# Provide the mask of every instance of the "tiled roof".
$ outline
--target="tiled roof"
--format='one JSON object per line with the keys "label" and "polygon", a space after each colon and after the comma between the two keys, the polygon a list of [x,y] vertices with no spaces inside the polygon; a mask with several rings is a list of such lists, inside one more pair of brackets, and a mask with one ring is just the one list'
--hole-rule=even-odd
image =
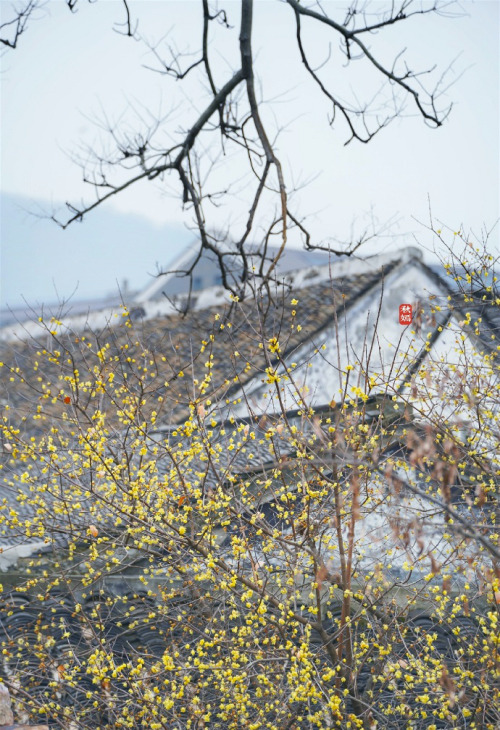
{"label": "tiled roof", "polygon": [[[28,415],[24,427],[36,433],[41,422],[33,422],[31,417],[41,401],[43,382],[49,382],[55,396],[62,385],[59,375],[71,375],[74,367],[79,371],[81,379],[86,379],[94,367],[102,368],[97,352],[108,343],[107,358],[117,354],[123,361],[127,358],[144,361],[149,355],[156,378],[150,384],[156,395],[164,395],[165,401],[162,416],[164,424],[174,423],[186,415],[189,402],[193,400],[192,378],[203,378],[208,355],[213,355],[212,388],[217,399],[235,389],[266,368],[266,361],[261,347],[260,326],[265,312],[264,339],[278,337],[285,355],[295,349],[307,338],[330,323],[336,310],[339,315],[397,265],[398,261],[394,260],[384,268],[302,288],[297,292],[289,290],[255,303],[250,300],[225,306],[190,312],[185,316],[177,314],[143,321],[129,321],[129,327],[121,325],[98,331],[52,336],[48,326],[45,336],[40,339],[0,344],[0,358],[5,364],[0,370],[0,381],[3,405],[9,405],[11,413]],[[57,350],[67,351],[68,356],[61,358],[61,367],[48,362],[43,350],[50,354]],[[60,403],[51,406],[53,415],[60,415],[63,410]],[[24,381],[11,372],[16,367],[23,372]],[[122,375],[132,369],[125,361],[121,369]],[[290,305],[293,298],[298,300],[298,305]],[[37,370],[32,369],[38,360]],[[180,371],[185,377],[177,377]]]}
{"label": "tiled roof", "polygon": [[[41,600],[22,594],[13,594],[4,600],[0,614],[0,646],[2,653],[0,676],[11,688],[20,687],[22,692],[17,697],[27,709],[32,700],[31,718],[46,722],[55,729],[51,715],[39,715],[36,710],[37,702],[52,701],[67,712],[67,719],[79,715],[87,727],[112,727],[113,701],[115,714],[134,695],[133,676],[126,676],[140,656],[144,686],[164,672],[162,663],[152,676],[149,669],[167,652],[169,656],[177,651],[178,678],[182,681],[184,663],[192,662],[191,650],[202,638],[223,633],[221,640],[212,645],[206,641],[205,663],[208,667],[224,661],[228,651],[225,632],[244,624],[245,615],[230,619],[226,608],[222,623],[217,605],[188,590],[183,598],[171,599],[159,608],[154,599],[146,594],[126,593],[119,597],[103,591],[78,598],[81,609],[76,609],[76,600],[68,594],[52,594]],[[451,625],[420,609],[400,618],[391,627],[394,654],[403,663],[407,657],[432,654],[436,662],[443,662],[452,677],[454,667],[467,668],[468,653],[474,647],[478,652],[483,635],[475,616],[455,615]],[[210,683],[202,681],[208,674],[193,667],[187,672],[202,704],[213,703],[212,719],[203,727],[222,730],[224,726],[217,719],[218,694]],[[129,668],[96,684],[87,670],[87,659],[96,649],[103,649],[113,658],[114,666]],[[360,697],[371,679],[381,674],[377,653],[372,654],[367,643],[366,657],[358,675],[357,691]],[[386,688],[386,682],[375,681],[370,699],[375,711],[398,705],[397,693]],[[310,639],[318,671],[328,666],[325,646],[314,630]],[[340,604],[330,603],[330,616],[323,621],[324,631],[335,638],[340,614]],[[354,642],[361,632],[376,642],[379,628],[358,620],[353,624]],[[418,681],[406,688],[405,702],[411,707],[418,707],[418,695],[428,686]],[[259,663],[252,662],[247,665],[247,687],[258,687]],[[384,713],[384,728],[398,730],[401,726],[398,714]],[[283,661],[287,658],[280,650],[271,648],[268,660]],[[425,730],[427,721],[421,719],[411,724],[416,730]],[[433,718],[436,728],[453,728],[448,722]],[[269,635],[270,625],[264,624],[262,638]],[[303,638],[299,635],[289,636],[296,645]],[[427,640],[429,634],[436,635],[430,649]],[[288,695],[285,687],[283,699]]]}
{"label": "tiled roof", "polygon": [[468,312],[471,316],[470,325],[464,327],[473,338],[477,335],[475,323],[478,322],[478,336],[482,344],[491,350],[497,349],[500,339],[500,289],[491,291],[483,290],[461,293],[455,293],[452,299],[450,309],[465,318]]}

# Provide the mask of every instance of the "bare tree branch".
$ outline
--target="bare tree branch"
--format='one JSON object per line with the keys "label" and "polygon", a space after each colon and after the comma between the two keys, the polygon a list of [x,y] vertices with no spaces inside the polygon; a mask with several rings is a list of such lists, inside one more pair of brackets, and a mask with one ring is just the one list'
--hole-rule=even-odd
{"label": "bare tree branch", "polygon": [[[293,174],[279,154],[278,132],[266,118],[266,104],[258,97],[261,78],[252,50],[254,0],[242,0],[237,4],[241,12],[237,42],[225,8],[206,0],[198,4],[201,22],[198,48],[178,50],[170,32],[158,43],[140,37],[127,0],[121,0],[126,19],[115,27],[115,31],[144,42],[158,65],[153,69],[178,84],[202,83],[204,88],[197,101],[197,117],[192,125],[179,131],[168,116],[154,119],[149,109],[144,113],[135,110],[140,132],[126,127],[121,122],[111,123],[104,114],[104,123],[100,125],[115,149],[86,149],[83,180],[95,190],[96,200],[78,205],[68,202],[69,217],[57,221],[64,229],[115,196],[145,180],[165,185],[172,180],[184,210],[194,215],[190,221],[199,236],[200,252],[211,251],[218,261],[223,286],[242,299],[251,276],[255,276],[268,289],[269,282],[275,279],[290,230],[299,232],[306,249],[353,254],[371,234],[366,233],[344,246],[333,238],[333,243],[313,240],[307,226],[307,215],[299,215],[294,198]],[[451,15],[451,2],[437,0],[425,7],[410,0],[395,1],[371,15],[368,7],[353,0],[342,20],[336,19],[337,6],[329,6],[328,13],[319,2],[312,7],[296,0],[285,0],[295,19],[295,34],[300,61],[311,80],[331,106],[330,127],[341,119],[349,131],[345,145],[356,140],[367,144],[403,112],[405,100],[411,99],[420,117],[433,127],[440,127],[452,107],[439,108],[438,99],[443,92],[443,77],[430,92],[423,86],[422,75],[431,71],[412,70],[405,64],[403,51],[395,54],[391,64],[384,61],[368,44],[368,36],[432,14]],[[352,91],[353,102],[345,101],[328,72],[338,60],[331,52],[332,40],[328,41],[322,63],[312,63],[305,36],[305,24],[314,29],[320,26],[338,40],[347,65],[356,58],[364,58],[380,81],[380,89],[367,100],[358,100],[356,89]],[[219,26],[233,36],[240,60],[229,79],[220,87],[212,37]],[[30,0],[15,12],[15,17],[1,28],[13,30],[13,35],[2,42],[13,49],[35,9],[41,6],[40,0]],[[230,222],[231,202],[236,185],[248,209],[235,223]],[[222,225],[213,221],[223,211],[228,211],[228,227],[232,234],[222,243],[216,232]],[[243,158],[244,172],[230,161],[235,154]],[[248,263],[249,252],[261,262],[250,271]],[[77,0],[65,0],[71,12],[77,10]],[[276,241],[272,259],[267,258],[270,242]],[[380,91],[390,89],[390,99],[384,99]]]}

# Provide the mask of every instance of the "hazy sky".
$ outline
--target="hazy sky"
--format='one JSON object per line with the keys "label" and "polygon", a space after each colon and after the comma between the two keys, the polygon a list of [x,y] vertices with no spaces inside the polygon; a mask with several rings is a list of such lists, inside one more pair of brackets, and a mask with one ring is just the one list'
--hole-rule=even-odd
{"label": "hazy sky", "polygon": [[[298,58],[290,9],[276,0],[256,0],[253,49],[269,126],[284,129],[277,145],[286,169],[297,180],[312,180],[297,197],[301,213],[311,214],[310,225],[316,237],[348,237],[353,219],[361,226],[371,210],[381,222],[396,216],[401,239],[376,244],[385,247],[413,243],[412,233],[426,246],[431,239],[416,221],[428,221],[428,200],[436,218],[454,228],[491,227],[499,215],[499,94],[499,2],[494,0],[461,3],[462,17],[426,17],[396,26],[386,35],[369,39],[385,59],[406,46],[411,68],[446,67],[455,60],[449,79],[455,82],[441,101],[455,103],[449,119],[438,131],[427,128],[408,105],[407,116],[394,122],[367,146],[355,142],[345,147],[346,130],[341,125],[332,132],[326,121],[329,108],[305,75]],[[62,1],[50,0],[31,24],[18,49],[3,56],[1,78],[1,192],[24,199],[54,204],[93,196],[81,182],[81,171],[71,158],[86,144],[97,147],[103,135],[91,121],[105,113],[111,121],[134,126],[169,111],[175,129],[189,125],[199,112],[197,86],[184,86],[144,68],[153,62],[144,46],[113,31],[113,23],[124,18],[120,0],[101,0],[92,4],[81,2],[73,16]],[[14,303],[22,291],[27,297],[54,299],[54,284],[65,297],[79,281],[82,296],[102,294],[126,274],[134,287],[146,282],[152,260],[165,265],[190,236],[174,234],[189,222],[171,192],[149,182],[107,204],[114,222],[101,237],[94,229],[87,239],[72,239],[71,229],[51,247],[36,244],[32,221],[8,207],[9,227],[2,223],[2,303]],[[139,30],[152,42],[165,35],[181,49],[198,49],[199,1],[135,0],[129,4],[139,20]],[[212,42],[218,84],[222,85],[237,60],[238,2],[218,3],[228,8],[234,31],[218,30]],[[115,214],[141,216],[149,246],[143,270],[140,257],[121,247]],[[339,82],[342,94],[372,95],[372,80],[361,67],[345,78],[340,65]],[[305,35],[314,60],[322,61],[328,48],[328,37]],[[170,233],[152,241],[151,226]],[[344,2],[322,3],[327,10],[344,6]],[[10,3],[0,0],[4,18]],[[91,261],[100,274],[92,277]],[[44,223],[43,242],[50,235]]]}

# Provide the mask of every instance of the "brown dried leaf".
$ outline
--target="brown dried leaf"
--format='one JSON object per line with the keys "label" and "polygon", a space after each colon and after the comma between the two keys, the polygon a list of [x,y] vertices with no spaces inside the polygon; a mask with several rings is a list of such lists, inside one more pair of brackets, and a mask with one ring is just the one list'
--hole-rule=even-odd
{"label": "brown dried leaf", "polygon": [[446,693],[448,694],[450,706],[453,707],[456,701],[456,693],[455,684],[449,675],[446,666],[443,666],[442,672],[439,681],[439,683]]}
{"label": "brown dried leaf", "polygon": [[477,484],[475,489],[475,493],[477,500],[477,505],[481,507],[485,504],[486,500],[486,494],[481,484]]}
{"label": "brown dried leaf", "polygon": [[319,589],[321,589],[323,584],[323,581],[327,578],[329,574],[328,570],[324,564],[323,562],[318,569],[316,573],[316,581]]}
{"label": "brown dried leaf", "polygon": [[436,560],[432,554],[429,554],[431,565],[432,573],[435,575],[439,574],[440,570],[441,570],[441,566]]}

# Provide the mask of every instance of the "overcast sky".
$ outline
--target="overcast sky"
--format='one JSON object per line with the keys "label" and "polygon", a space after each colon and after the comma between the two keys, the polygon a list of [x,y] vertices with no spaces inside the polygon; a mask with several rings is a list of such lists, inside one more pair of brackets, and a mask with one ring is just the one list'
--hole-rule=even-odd
{"label": "overcast sky", "polygon": [[[113,23],[124,19],[120,0],[100,0],[95,4],[80,3],[78,13],[71,15],[62,1],[50,0],[31,24],[18,49],[3,56],[1,82],[1,193],[10,195],[2,210],[2,303],[16,304],[20,297],[53,300],[55,289],[65,297],[78,285],[80,296],[102,295],[126,276],[134,288],[145,284],[155,261],[164,266],[191,238],[184,228],[189,221],[170,191],[150,182],[108,203],[109,220],[102,213],[102,231],[79,224],[78,241],[70,230],[53,238],[46,222],[38,226],[10,202],[53,205],[90,196],[81,181],[81,171],[71,158],[85,144],[97,147],[101,134],[91,121],[105,112],[110,120],[134,125],[138,108],[143,118],[170,112],[175,127],[187,126],[198,114],[196,85],[184,87],[144,68],[153,62],[144,46],[113,31]],[[327,123],[328,107],[305,77],[294,41],[293,18],[289,8],[276,0],[256,0],[254,27],[254,53],[269,125],[284,128],[277,147],[287,169],[298,180],[311,180],[297,197],[301,213],[308,214],[316,238],[348,237],[353,219],[360,225],[373,213],[380,222],[396,217],[399,240],[386,239],[375,245],[388,248],[414,242],[414,233],[425,247],[432,241],[416,221],[427,222],[429,199],[435,218],[456,229],[461,225],[478,233],[483,226],[491,227],[499,216],[499,94],[499,3],[494,0],[461,3],[462,17],[426,17],[396,26],[383,38],[372,38],[373,45],[386,59],[405,46],[412,68],[445,68],[455,59],[448,80],[455,81],[441,101],[455,103],[450,117],[438,131],[427,128],[411,109],[366,146],[355,142],[345,147],[346,130],[341,125],[332,132]],[[130,3],[133,15],[139,18],[139,31],[152,42],[168,32],[181,49],[198,49],[199,1],[140,0]],[[212,41],[218,82],[221,86],[237,59],[238,2],[218,3],[228,7],[235,31],[218,30]],[[354,87],[360,96],[372,94],[371,81],[362,68],[338,81],[346,96]],[[129,215],[144,223],[143,240],[124,245],[117,214],[126,228]],[[305,36],[314,57],[320,63],[328,46],[328,38]],[[346,4],[323,2],[327,12]],[[6,18],[8,2],[1,0],[2,16]]]}

